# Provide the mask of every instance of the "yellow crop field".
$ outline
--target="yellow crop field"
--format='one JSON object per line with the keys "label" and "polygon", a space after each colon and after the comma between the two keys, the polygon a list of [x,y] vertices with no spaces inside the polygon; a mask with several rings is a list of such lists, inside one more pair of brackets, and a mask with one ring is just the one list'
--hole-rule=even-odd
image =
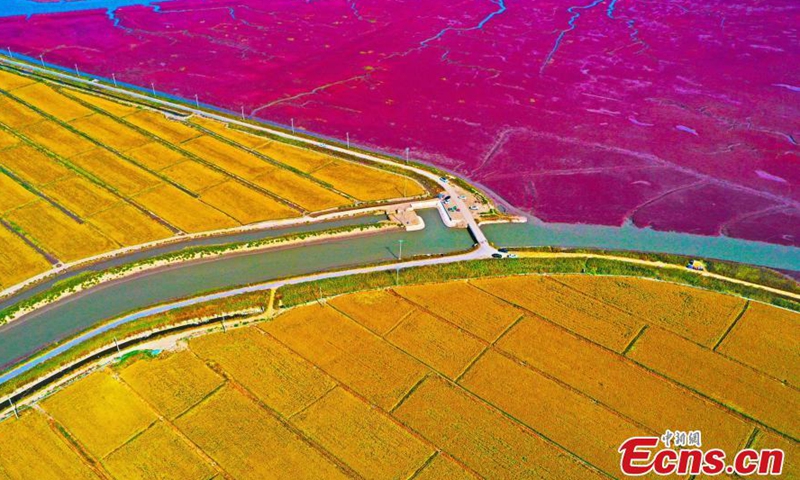
{"label": "yellow crop field", "polygon": [[118,245],[103,235],[89,224],[80,224],[48,203],[38,202],[26,206],[14,211],[7,216],[8,220],[22,229],[48,252],[52,252],[59,260],[67,262],[89,257],[116,248]]}
{"label": "yellow crop field", "polygon": [[64,121],[70,121],[74,119],[92,114],[94,112],[76,101],[63,95],[53,88],[41,82],[38,82],[33,84],[20,88],[14,90],[13,95],[54,117]]}
{"label": "yellow crop field", "polygon": [[525,317],[497,342],[496,346],[535,368],[565,383],[656,432],[663,432],[668,429],[689,431],[700,429],[703,433],[703,443],[729,451],[736,451],[743,446],[752,429],[749,425],[708,401],[650,372],[619,355],[577,337],[550,323],[534,317]]}
{"label": "yellow crop field", "polygon": [[793,479],[800,478],[800,448],[797,443],[785,438],[771,432],[759,431],[756,435],[750,447],[757,450],[766,449],[779,449],[783,450],[785,459],[782,478]]}
{"label": "yellow crop field", "polygon": [[68,430],[71,435],[87,448],[95,457],[102,458],[140,432],[144,430],[157,419],[152,410],[126,387],[105,372],[97,372],[68,387],[56,395],[49,398],[42,403],[43,408]]}
{"label": "yellow crop field", "polygon": [[210,478],[217,472],[192,450],[190,446],[169,427],[159,422],[109,455],[103,463],[110,473],[116,478],[148,480],[152,478],[182,480],[202,480]]}
{"label": "yellow crop field", "polygon": [[99,478],[66,443],[48,424],[44,416],[37,412],[27,412],[19,420],[9,419],[0,423],[0,476],[13,480],[59,480],[64,479],[79,480]]}
{"label": "yellow crop field", "polygon": [[9,287],[50,269],[51,265],[46,259],[13,232],[0,225],[0,285],[4,288]]}
{"label": "yellow crop field", "polygon": [[422,311],[417,311],[404,318],[385,338],[398,347],[424,362],[451,379],[455,379],[484,349],[488,345],[453,325]]}
{"label": "yellow crop field", "polygon": [[28,77],[0,69],[0,88],[6,91],[12,91],[12,90],[36,83],[36,81]]}
{"label": "yellow crop field", "polygon": [[256,404],[235,390],[225,387],[178,419],[175,423],[182,432],[225,470],[229,475],[239,479],[253,479],[278,478],[281,472],[291,472],[291,479],[306,480],[349,478],[328,459],[288,429],[278,420],[267,413]]}
{"label": "yellow crop field", "polygon": [[334,158],[324,154],[285,143],[272,141],[257,149],[261,153],[275,160],[307,173],[313,174],[314,171],[332,162]]}
{"label": "yellow crop field", "polygon": [[258,150],[260,146],[270,142],[270,139],[257,135],[248,133],[242,130],[231,128],[226,124],[217,121],[199,117],[193,117],[192,122],[216,134],[226,138],[234,142],[247,148]]}
{"label": "yellow crop field", "polygon": [[217,364],[234,379],[245,387],[267,405],[283,416],[289,417],[314,402],[335,386],[335,382],[313,365],[275,340],[257,329],[242,329],[223,334],[209,335],[192,340],[190,347],[198,356]]}
{"label": "yellow crop field", "polygon": [[800,372],[797,367],[800,363],[800,351],[797,347],[797,340],[800,336],[800,319],[796,313],[752,301],[743,315],[720,344],[716,351],[790,384],[796,387],[800,386]]}
{"label": "yellow crop field", "polygon": [[328,304],[377,334],[382,336],[398,324],[400,320],[415,310],[412,304],[385,290],[377,290],[353,294],[343,295],[329,300]]}
{"label": "yellow crop field", "polygon": [[412,179],[385,171],[337,159],[332,162],[313,172],[313,176],[333,185],[339,190],[363,201],[369,201],[391,199],[420,195],[426,192],[419,183]]}
{"label": "yellow crop field", "polygon": [[282,168],[271,166],[268,172],[252,180],[252,182],[310,211],[314,211],[339,207],[351,203],[348,199],[322,186]]}
{"label": "yellow crop field", "polygon": [[689,287],[651,280],[607,277],[603,278],[591,278],[580,275],[556,276],[558,281],[567,284],[604,302],[618,307],[638,317],[649,324],[658,325],[708,347],[712,347],[741,311],[745,303],[744,299]]}
{"label": "yellow crop field", "polygon": [[437,454],[431,462],[413,478],[416,480],[477,480],[479,477],[469,472],[456,463],[451,459],[445,457],[441,454]]}
{"label": "yellow crop field", "polygon": [[298,211],[271,197],[236,181],[232,180],[210,188],[202,193],[200,197],[202,201],[226,213],[242,224],[246,224],[273,219],[282,219],[301,216]]}
{"label": "yellow crop field", "polygon": [[203,159],[245,179],[251,179],[263,174],[275,168],[268,163],[250,154],[209,136],[202,136],[182,144],[181,147]]}
{"label": "yellow crop field", "polygon": [[647,432],[610,410],[564,386],[493,351],[489,351],[478,360],[461,379],[460,385],[519,420],[566,449],[612,476],[617,476],[619,469],[619,455],[616,450],[623,441],[634,436],[652,435],[657,432]]}
{"label": "yellow crop field", "polygon": [[121,204],[112,208],[96,214],[87,220],[113,240],[123,246],[131,246],[146,243],[173,236],[172,231],[145,213],[130,204]]}
{"label": "yellow crop field", "polygon": [[26,127],[43,120],[43,117],[33,110],[22,104],[4,95],[0,95],[0,122],[15,130]]}
{"label": "yellow crop field", "polygon": [[21,133],[35,143],[60,156],[66,158],[70,158],[81,153],[87,152],[97,147],[95,144],[85,138],[50,120],[44,120],[22,129]]}
{"label": "yellow crop field", "polygon": [[[39,199],[40,198],[27,190],[20,184],[15,181],[10,177],[0,172],[0,215],[8,211]],[[0,159],[1,164],[3,159]]]}
{"label": "yellow crop field", "polygon": [[209,368],[200,360],[187,350],[168,355],[160,356],[154,359],[137,361],[128,366],[120,373],[120,378],[160,413],[170,419],[174,418],[199,402],[223,383],[223,379]]}
{"label": "yellow crop field", "polygon": [[137,107],[128,105],[115,101],[103,96],[84,93],[78,90],[66,89],[62,89],[62,94],[72,97],[119,117],[123,117],[139,111]]}
{"label": "yellow crop field", "polygon": [[300,309],[290,310],[275,321],[259,327],[272,335],[308,360],[318,365],[327,373],[351,387],[374,403],[386,409],[392,408],[426,373],[427,369],[421,364],[356,323],[328,307],[313,305]]}
{"label": "yellow crop field", "polygon": [[650,327],[635,343],[628,356],[643,365],[694,390],[701,391],[710,397],[757,420],[795,438],[800,438],[800,425],[797,414],[800,410],[800,392],[764,375],[660,328]]}
{"label": "yellow crop field", "polygon": [[0,151],[0,163],[9,170],[26,181],[36,186],[44,185],[65,178],[75,175],[75,173],[48,156],[36,149],[27,145],[21,145],[17,147]]}
{"label": "yellow crop field", "polygon": [[4,130],[0,130],[0,150],[18,145],[19,145],[21,141],[19,138]]}
{"label": "yellow crop field", "polygon": [[103,114],[95,113],[95,114],[70,122],[71,126],[92,138],[96,141],[117,151],[122,152],[135,148],[140,147],[152,141],[152,139]]}
{"label": "yellow crop field", "polygon": [[164,169],[162,173],[166,176],[194,193],[199,193],[213,186],[218,185],[226,181],[230,178],[219,172],[201,163],[190,160],[186,160]]}
{"label": "yellow crop field", "polygon": [[558,324],[576,333],[618,352],[622,352],[642,327],[643,323],[629,314],[589,297],[578,295],[572,290],[546,277],[536,276],[525,276],[484,279],[471,282],[482,289]]}
{"label": "yellow crop field", "polygon": [[[522,316],[522,311],[495,297],[464,282],[453,282],[445,284],[430,284],[415,286],[401,287],[394,289],[398,294],[418,304],[488,342],[492,342],[516,320]],[[470,302],[460,301],[465,298],[469,298]],[[481,305],[476,309],[475,304]]]}
{"label": "yellow crop field", "polygon": [[42,188],[42,191],[62,205],[83,218],[88,217],[100,211],[107,209],[120,202],[120,198],[100,187],[83,177],[75,175],[55,182]]}
{"label": "yellow crop field", "polygon": [[131,115],[127,116],[123,119],[165,140],[170,143],[177,144],[202,135],[200,131],[180,121],[168,119],[164,114],[149,110],[141,110]]}
{"label": "yellow crop field", "polygon": [[70,162],[91,174],[106,184],[126,195],[133,195],[145,189],[158,185],[163,182],[159,178],[152,174],[106,150],[98,148],[84,154],[71,158]]}
{"label": "yellow crop field", "polygon": [[173,186],[164,184],[136,196],[135,200],[166,221],[186,232],[193,233],[197,232],[230,228],[238,225],[235,221],[218,210],[192,197]]}
{"label": "yellow crop field", "polygon": [[188,157],[158,142],[151,142],[141,147],[127,151],[125,155],[148,168],[156,171],[160,171],[168,167],[188,160]]}
{"label": "yellow crop field", "polygon": [[522,429],[513,421],[504,416],[497,410],[477,400],[437,377],[429,377],[401,404],[394,414],[405,424],[447,451],[486,478],[538,478],[542,477],[571,479],[594,478],[605,478],[600,474],[578,462],[574,457],[530,431]]}
{"label": "yellow crop field", "polygon": [[425,444],[388,417],[341,388],[336,388],[291,420],[306,434],[366,479],[409,478],[434,452],[433,448]]}

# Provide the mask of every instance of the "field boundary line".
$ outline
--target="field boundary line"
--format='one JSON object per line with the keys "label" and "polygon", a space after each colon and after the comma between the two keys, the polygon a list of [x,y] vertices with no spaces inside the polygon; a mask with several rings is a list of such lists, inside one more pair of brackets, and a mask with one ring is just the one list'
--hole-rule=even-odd
{"label": "field boundary line", "polygon": [[[432,372],[428,372],[423,375],[392,407],[388,411],[388,413],[393,414],[424,382],[428,379]],[[408,353],[404,352],[405,353],[408,355]],[[411,357],[416,358],[417,357]]]}
{"label": "field boundary line", "polygon": [[729,334],[738,323],[748,310],[750,305],[750,301],[749,300],[745,302],[742,308],[735,317],[711,349],[712,351],[716,353],[717,349],[727,337]]}
{"label": "field boundary line", "polygon": [[627,355],[632,348],[635,344],[642,336],[649,327],[649,324],[645,323],[639,330],[631,339],[625,347],[620,353],[620,355],[627,357]]}
{"label": "field boundary line", "polygon": [[407,480],[412,480],[417,477],[418,477],[421,472],[428,467],[439,454],[440,450],[437,449],[430,455],[422,465],[407,478]]}

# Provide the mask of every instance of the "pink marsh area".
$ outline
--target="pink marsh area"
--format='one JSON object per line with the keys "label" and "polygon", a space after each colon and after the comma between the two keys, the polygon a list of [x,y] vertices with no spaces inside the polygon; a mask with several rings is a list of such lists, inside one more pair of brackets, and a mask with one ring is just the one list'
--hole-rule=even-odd
{"label": "pink marsh area", "polygon": [[615,225],[631,220],[636,226],[708,235],[723,235],[800,246],[798,142],[800,138],[800,49],[798,41],[800,3],[783,0],[684,0],[662,1],[606,0],[427,0],[423,1],[175,0],[149,6],[0,18],[0,38],[15,51],[81,70],[147,87],[212,104],[288,125],[292,117],[299,128],[343,139],[347,131],[358,144],[399,154],[409,146],[413,156],[459,173],[495,192],[508,203],[545,221]]}

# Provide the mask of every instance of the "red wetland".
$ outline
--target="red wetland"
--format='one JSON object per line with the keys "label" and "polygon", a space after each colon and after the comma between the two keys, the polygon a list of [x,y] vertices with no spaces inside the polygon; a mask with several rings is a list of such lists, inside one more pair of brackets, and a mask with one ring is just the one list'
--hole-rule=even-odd
{"label": "red wetland", "polygon": [[399,154],[409,146],[412,156],[462,175],[495,193],[512,207],[548,222],[620,225],[630,222],[640,227],[800,246],[798,142],[800,135],[800,3],[783,0],[679,0],[664,2],[621,0],[488,0],[424,1],[180,0],[149,2],[138,5],[0,18],[0,38],[16,52],[105,77],[110,77],[191,99],[197,94],[202,102],[272,121],[343,139],[347,132],[359,145]]}

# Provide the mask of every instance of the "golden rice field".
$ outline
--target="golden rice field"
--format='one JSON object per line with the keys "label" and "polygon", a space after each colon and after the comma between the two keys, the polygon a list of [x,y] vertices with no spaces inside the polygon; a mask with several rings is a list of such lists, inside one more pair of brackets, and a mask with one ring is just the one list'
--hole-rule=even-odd
{"label": "golden rice field", "polygon": [[[702,430],[703,448],[719,447],[731,454],[748,445],[754,448],[782,448],[786,453],[785,478],[798,478],[798,390],[780,379],[778,365],[788,372],[798,369],[790,334],[800,321],[798,314],[716,293],[648,280],[555,275],[510,277],[402,287],[344,295],[280,313],[271,320],[189,339],[177,351],[139,357],[89,374],[29,409],[0,423],[0,473],[12,479],[26,478],[25,465],[35,460],[35,478],[178,478],[330,478],[403,479],[550,478],[554,479],[619,478],[618,446],[628,437],[660,434],[667,430]],[[621,351],[609,348],[602,328],[616,332],[619,324],[581,313],[600,306],[603,312],[619,307],[619,318],[636,318],[642,327]],[[595,321],[589,329],[563,318],[568,313]],[[557,292],[550,307],[536,298],[542,292]],[[767,342],[780,340],[779,330],[784,331],[783,347],[766,349]],[[704,319],[701,329],[692,329],[690,314]],[[741,308],[731,319],[731,303]],[[702,343],[711,337],[718,341],[710,347]]]}
{"label": "golden rice field", "polygon": [[3,255],[15,258],[14,263],[4,262],[0,269],[0,291],[48,270],[58,263],[72,262],[122,248],[177,236],[224,229],[368,203],[426,194],[423,187],[414,180],[381,169],[343,160],[238,130],[210,120],[183,118],[60,85],[52,85],[0,69],[0,226]]}

